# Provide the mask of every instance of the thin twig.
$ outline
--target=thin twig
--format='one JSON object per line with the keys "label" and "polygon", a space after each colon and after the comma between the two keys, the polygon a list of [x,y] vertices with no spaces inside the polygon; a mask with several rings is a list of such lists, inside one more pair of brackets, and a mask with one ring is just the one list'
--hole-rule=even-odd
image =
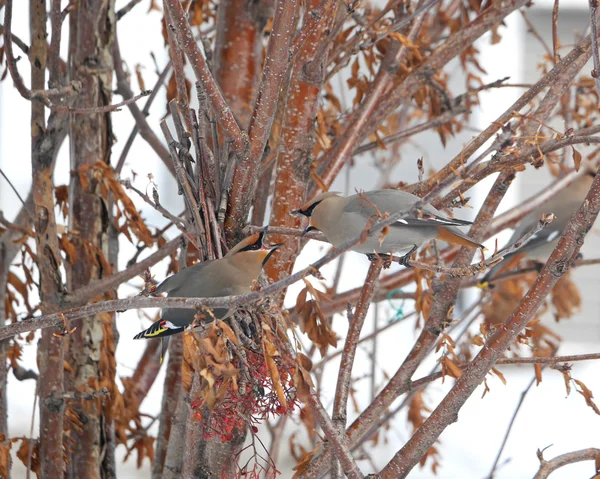
{"label": "thin twig", "polygon": [[117,20],[119,20],[132,10],[135,6],[141,2],[141,0],[130,0],[130,2],[125,6],[116,12],[116,16]]}
{"label": "thin twig", "polygon": [[86,286],[80,288],[65,296],[64,299],[67,304],[79,304],[84,303],[97,296],[116,287],[125,282],[139,275],[157,263],[177,250],[181,243],[183,237],[179,236],[160,247],[157,251],[138,263],[129,266],[124,270],[93,282]]}
{"label": "thin twig", "polygon": [[142,98],[151,94],[152,90],[148,90],[140,92],[141,93],[123,101],[115,104],[98,107],[80,108],[73,107],[54,104],[47,105],[51,110],[66,113],[87,115],[89,114],[106,113],[110,112],[121,111],[121,107],[126,106],[135,102]]}
{"label": "thin twig", "polygon": [[0,167],[0,174],[6,180],[10,187],[13,191],[22,204],[26,212],[28,213],[31,218],[33,218],[32,214],[27,207],[25,202],[20,194],[14,185]]}
{"label": "thin twig", "polygon": [[599,96],[600,94],[600,62],[598,42],[597,21],[597,16],[598,0],[589,0],[589,4],[591,21],[591,34],[592,52],[592,56],[594,67],[590,75],[595,79],[596,90]]}

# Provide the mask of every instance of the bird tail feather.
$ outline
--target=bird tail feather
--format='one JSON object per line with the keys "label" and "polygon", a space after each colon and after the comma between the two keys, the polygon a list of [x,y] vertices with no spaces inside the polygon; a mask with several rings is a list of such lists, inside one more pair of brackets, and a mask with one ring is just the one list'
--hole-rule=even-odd
{"label": "bird tail feather", "polygon": [[160,338],[165,337],[183,332],[185,329],[185,327],[177,327],[173,328],[168,326],[166,321],[160,320],[152,324],[150,327],[134,336],[133,340],[134,339],[145,339]]}
{"label": "bird tail feather", "polygon": [[444,227],[438,227],[438,234],[436,238],[442,241],[452,244],[456,244],[456,245],[473,247],[485,249],[484,246],[474,241],[464,234],[458,230],[454,231]]}

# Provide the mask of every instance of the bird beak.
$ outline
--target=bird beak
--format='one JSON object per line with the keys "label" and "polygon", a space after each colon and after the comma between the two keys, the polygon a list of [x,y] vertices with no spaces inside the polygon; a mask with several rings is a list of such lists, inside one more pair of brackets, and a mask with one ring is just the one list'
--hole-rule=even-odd
{"label": "bird beak", "polygon": [[262,263],[263,267],[275,251],[279,248],[285,244],[283,243],[278,243],[280,244],[275,244],[267,246],[268,245],[263,245],[264,249],[265,249],[269,250]]}
{"label": "bird beak", "polygon": [[304,229],[304,230],[300,236],[300,237],[304,237],[305,235],[311,231],[317,231],[319,230],[315,227],[310,225],[308,227]]}
{"label": "bird beak", "polygon": [[303,215],[302,211],[299,209],[297,210],[292,211],[288,214],[293,215]]}

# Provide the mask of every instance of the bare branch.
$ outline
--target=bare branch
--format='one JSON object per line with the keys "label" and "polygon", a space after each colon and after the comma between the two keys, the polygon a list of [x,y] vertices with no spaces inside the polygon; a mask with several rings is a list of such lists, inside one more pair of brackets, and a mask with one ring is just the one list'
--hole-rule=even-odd
{"label": "bare branch", "polygon": [[[382,269],[383,263],[380,259],[371,263],[359,300],[353,314],[349,309],[348,314],[349,327],[343,351],[338,375],[338,379],[334,399],[332,419],[340,437],[344,436],[347,418],[347,405],[350,389],[353,364],[360,336],[366,315],[373,296],[377,280]],[[332,472],[335,471],[338,462],[336,458],[333,458],[332,467]],[[341,477],[341,473],[337,476]]]}
{"label": "bare branch", "polygon": [[242,155],[246,152],[248,139],[246,133],[241,130],[224,98],[209,69],[205,59],[196,42],[179,0],[164,0],[164,5],[168,12],[174,27],[174,32],[179,43],[189,60],[197,79],[202,85],[218,121],[233,144],[237,154]]}
{"label": "bare branch", "polygon": [[600,449],[594,448],[589,448],[560,455],[549,461],[543,460],[543,452],[538,449],[538,457],[540,461],[540,467],[535,475],[533,479],[546,479],[551,473],[560,468],[573,463],[591,460],[597,460],[600,455]]}

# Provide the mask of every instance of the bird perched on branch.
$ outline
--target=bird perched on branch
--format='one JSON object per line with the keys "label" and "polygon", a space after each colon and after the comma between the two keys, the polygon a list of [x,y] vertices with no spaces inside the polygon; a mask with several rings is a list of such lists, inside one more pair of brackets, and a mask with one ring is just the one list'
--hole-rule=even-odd
{"label": "bird perched on branch", "polygon": [[507,244],[513,244],[534,228],[544,214],[553,213],[556,218],[549,226],[541,230],[534,235],[521,247],[513,253],[506,255],[502,261],[490,269],[479,282],[480,287],[485,287],[503,271],[507,271],[524,259],[533,260],[539,268],[544,265],[557,245],[564,229],[575,212],[582,204],[596,175],[596,169],[590,161],[582,161],[578,177],[569,185],[521,220],[517,225],[513,234]]}
{"label": "bird perched on branch", "polygon": [[[267,226],[259,233],[253,234],[236,245],[223,258],[199,263],[169,277],[159,284],[153,294],[168,293],[169,298],[218,297],[250,293],[254,280],[258,279],[263,267],[273,253],[282,244],[270,245],[265,245],[264,238],[267,231]],[[161,319],[152,324],[149,328],[136,335],[134,339],[164,338],[168,336],[182,332],[192,324],[196,313],[194,309],[171,308],[163,310]],[[215,308],[212,312],[215,318],[223,319],[233,314],[236,308]],[[212,316],[207,313],[206,317],[208,322],[212,321]]]}
{"label": "bird perched on branch", "polygon": [[[320,230],[335,247],[350,239],[358,236],[385,214],[392,214],[409,209],[419,202],[421,198],[400,190],[375,190],[341,198],[337,192],[322,193],[291,214],[302,214],[311,220],[305,231]],[[472,240],[456,227],[472,224],[471,222],[450,218],[444,215],[432,206],[424,205],[414,212],[410,212],[407,217],[398,219],[386,230],[371,235],[363,242],[352,247],[353,251],[367,254],[372,260],[373,254],[389,254],[409,250],[400,261],[407,267],[411,255],[422,245],[433,238],[453,244],[483,248],[480,244]]]}

